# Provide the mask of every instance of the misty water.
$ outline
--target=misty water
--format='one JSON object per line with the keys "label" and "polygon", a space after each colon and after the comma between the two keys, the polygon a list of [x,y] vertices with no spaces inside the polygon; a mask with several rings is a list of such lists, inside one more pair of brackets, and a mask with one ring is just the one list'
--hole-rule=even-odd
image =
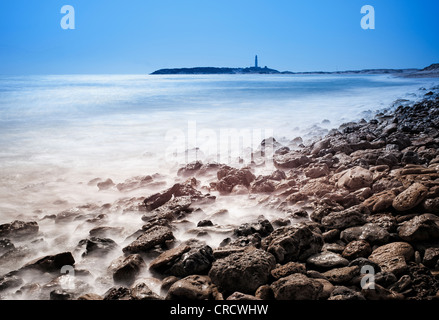
{"label": "misty water", "polygon": [[[407,79],[381,75],[344,76],[338,75],[231,75],[209,76],[95,75],[67,75],[63,76],[0,76],[0,224],[18,220],[38,222],[40,235],[37,242],[14,241],[15,247],[24,247],[23,253],[0,261],[0,275],[19,268],[25,263],[37,257],[67,251],[74,253],[77,269],[90,270],[91,276],[87,279],[91,292],[102,294],[114,284],[106,271],[112,260],[122,255],[121,248],[132,241],[128,237],[142,227],[141,214],[135,209],[141,198],[165,189],[182,178],[176,176],[178,168],[186,162],[198,159],[209,161],[236,160],[234,156],[224,158],[217,153],[227,149],[228,140],[223,139],[222,133],[251,132],[251,139],[243,139],[241,148],[245,151],[257,150],[261,140],[272,136],[282,144],[289,145],[294,138],[302,137],[305,144],[346,122],[370,118],[378,111],[419,100],[437,83],[430,79]],[[229,196],[191,214],[174,233],[179,242],[193,237],[191,230],[199,220],[208,218],[225,226],[223,231],[210,234],[204,240],[213,247],[217,247],[234,225],[251,220],[261,214],[270,219],[276,217],[276,213],[263,208],[241,196]],[[111,238],[121,247],[103,258],[84,258],[77,242],[88,237],[90,229],[100,225],[122,227],[122,231]],[[50,216],[66,210],[90,215],[91,221],[73,219],[67,223],[57,224]],[[153,178],[153,182],[132,190],[119,190],[116,185],[134,177],[143,177],[148,175]],[[29,273],[27,283],[46,283],[51,279],[41,279]],[[146,270],[144,276],[158,293],[159,285]],[[96,184],[111,178],[115,186],[100,189]],[[207,185],[212,177],[201,178],[200,189]],[[92,220],[102,213],[106,218]],[[217,214],[227,208],[228,214]],[[17,298],[11,291],[8,298]]]}

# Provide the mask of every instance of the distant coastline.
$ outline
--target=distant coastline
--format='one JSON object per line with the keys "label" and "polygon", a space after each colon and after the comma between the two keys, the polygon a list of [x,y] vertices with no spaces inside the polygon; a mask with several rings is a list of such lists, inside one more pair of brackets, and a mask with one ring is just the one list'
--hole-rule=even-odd
{"label": "distant coastline", "polygon": [[197,75],[220,74],[282,74],[303,75],[322,74],[326,75],[335,74],[347,74],[390,74],[403,77],[411,77],[415,78],[428,77],[439,77],[439,64],[433,64],[423,69],[375,69],[353,70],[328,72],[324,71],[297,72],[287,71],[280,71],[266,67],[251,67],[241,68],[219,67],[204,67],[182,68],[170,68],[157,70],[151,73],[151,75]]}

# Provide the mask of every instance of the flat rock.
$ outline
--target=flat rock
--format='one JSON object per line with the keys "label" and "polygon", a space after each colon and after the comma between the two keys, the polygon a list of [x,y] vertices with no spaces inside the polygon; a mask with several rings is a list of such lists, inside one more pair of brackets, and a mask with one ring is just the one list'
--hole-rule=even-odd
{"label": "flat rock", "polygon": [[408,188],[397,196],[395,198],[392,203],[394,208],[399,211],[406,211],[415,207],[419,204],[424,200],[428,193],[428,188],[420,183],[414,183]]}
{"label": "flat rock", "polygon": [[161,254],[151,262],[149,268],[157,271],[169,269],[175,261],[179,259],[183,254],[191,249],[188,245],[181,245],[179,246],[174,248],[166,251]]}
{"label": "flat rock", "polygon": [[155,226],[147,230],[134,241],[129,245],[123,248],[123,252],[127,253],[133,253],[144,252],[149,250],[155,246],[164,243],[168,240],[172,240],[174,237],[172,231],[169,227],[165,226]]}
{"label": "flat rock", "polygon": [[125,256],[120,257],[112,262],[108,269],[112,273],[114,282],[122,284],[132,284],[135,280],[137,276],[141,271],[141,269],[145,267],[145,263],[142,257],[138,254],[132,254],[125,257]]}
{"label": "flat rock", "polygon": [[32,237],[38,234],[39,228],[38,223],[34,221],[27,222],[16,220],[10,223],[0,225],[0,238],[8,238],[12,239],[21,238],[27,238]]}
{"label": "flat rock", "polygon": [[326,270],[338,267],[348,266],[349,261],[338,254],[328,251],[323,251],[323,252],[315,254],[311,256],[307,259],[307,264],[309,268],[313,268],[319,270]]}
{"label": "flat rock", "polygon": [[42,272],[60,272],[61,268],[66,265],[72,266],[76,263],[71,252],[64,252],[54,255],[50,255],[40,258],[34,260],[24,265],[19,271],[30,270],[38,270]]}
{"label": "flat rock", "polygon": [[363,206],[359,205],[347,209],[342,211],[334,212],[329,213],[327,216],[323,217],[321,221],[322,225],[330,229],[345,229],[351,227],[365,224],[367,222],[366,215],[369,214],[369,210]]}
{"label": "flat rock", "polygon": [[272,254],[259,249],[249,248],[242,252],[234,253],[222,259],[219,259],[214,262],[209,272],[209,275],[213,283],[224,290],[230,292],[238,291],[244,293],[254,293],[258,287],[267,283],[269,279],[271,270],[275,268],[275,259]]}
{"label": "flat rock", "polygon": [[358,275],[359,275],[360,269],[358,266],[350,266],[345,267],[332,269],[323,273],[324,276],[333,284],[346,284],[350,283],[353,278]]}
{"label": "flat rock", "polygon": [[271,271],[271,274],[273,278],[278,279],[285,277],[291,274],[297,273],[301,273],[305,274],[306,272],[306,268],[304,264],[295,262],[289,262],[285,264],[277,267]]}
{"label": "flat rock", "polygon": [[305,275],[300,273],[296,273],[280,279],[272,283],[271,286],[276,300],[317,300],[322,292],[323,290],[323,284],[319,281],[317,279],[309,278]]}
{"label": "flat rock", "polygon": [[371,254],[372,250],[370,245],[367,241],[363,240],[355,240],[353,241],[348,243],[344,250],[342,254],[343,257],[347,259],[352,260],[356,259],[360,257],[367,257]]}
{"label": "flat rock", "polygon": [[340,188],[344,187],[351,191],[354,191],[366,187],[371,187],[373,180],[373,174],[368,170],[361,167],[354,167],[343,172],[337,182],[337,186]]}
{"label": "flat rock", "polygon": [[356,240],[364,240],[371,244],[383,244],[388,242],[390,238],[390,235],[388,231],[377,224],[372,223],[368,223],[360,226],[348,228],[342,231],[339,237],[346,242],[350,242]]}
{"label": "flat rock", "polygon": [[416,241],[425,241],[434,240],[439,238],[439,217],[435,215],[431,214],[422,214],[424,215],[417,216],[410,220],[403,223],[398,232],[399,237],[404,240],[409,242]]}
{"label": "flat rock", "polygon": [[374,250],[368,259],[378,264],[383,271],[391,272],[397,275],[404,273],[407,269],[407,261],[413,258],[414,254],[414,250],[412,246],[408,243],[404,242],[393,242],[388,244],[381,246]]}
{"label": "flat rock", "polygon": [[300,223],[296,225],[278,228],[274,231],[262,241],[262,247],[272,254],[278,262],[283,263],[299,260],[305,261],[310,256],[321,251],[323,244],[323,240],[322,235],[316,232],[306,224]]}
{"label": "flat rock", "polygon": [[212,283],[211,279],[207,276],[194,275],[190,275],[174,283],[170,288],[166,296],[166,300],[212,300]]}

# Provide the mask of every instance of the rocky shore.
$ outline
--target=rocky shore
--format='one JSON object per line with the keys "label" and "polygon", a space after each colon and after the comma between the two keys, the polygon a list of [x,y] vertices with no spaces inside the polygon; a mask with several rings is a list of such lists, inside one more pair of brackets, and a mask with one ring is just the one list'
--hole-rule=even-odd
{"label": "rocky shore", "polygon": [[[194,162],[180,169],[175,175],[181,180],[168,188],[156,183],[157,192],[138,198],[120,199],[112,204],[74,208],[43,219],[61,227],[71,221],[84,221],[89,227],[89,235],[70,251],[54,253],[23,263],[0,277],[0,298],[7,299],[153,300],[170,299],[224,300],[424,300],[439,299],[439,100],[433,92],[425,100],[412,106],[401,106],[392,111],[378,114],[371,120],[348,123],[330,131],[325,137],[307,146],[301,144],[294,148],[279,143],[273,139],[261,143],[263,149],[271,142],[274,147],[273,161],[275,168],[271,174],[255,176],[254,166],[235,168],[223,164]],[[191,215],[198,214],[220,199],[231,195],[254,201],[259,208],[278,212],[278,218],[269,220],[264,214],[240,225],[219,225],[213,217],[227,214],[227,207],[202,220],[191,230],[192,238],[181,242],[176,231]],[[0,225],[0,266],[12,261],[23,261],[31,249],[42,241],[39,221],[17,221]],[[133,210],[138,214],[138,231],[125,238],[121,225],[107,225],[106,217],[113,214]],[[98,182],[100,188],[116,188],[120,191],[143,188],[160,178],[149,176],[135,178],[117,185],[110,181]],[[118,257],[105,265],[105,274],[98,275],[76,266],[78,259],[95,259],[93,263],[106,263],[105,257],[115,253]],[[90,284],[106,278],[109,289],[96,293]],[[210,234],[223,235],[217,246],[208,245],[205,240]]]}

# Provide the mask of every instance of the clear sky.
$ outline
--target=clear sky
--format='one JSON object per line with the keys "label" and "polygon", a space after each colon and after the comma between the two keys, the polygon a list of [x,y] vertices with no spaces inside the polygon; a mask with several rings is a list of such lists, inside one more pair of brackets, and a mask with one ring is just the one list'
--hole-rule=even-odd
{"label": "clear sky", "polygon": [[[283,71],[327,71],[372,68],[422,68],[439,60],[439,0],[212,0],[0,0],[0,74],[60,74],[83,73],[148,73],[161,68],[205,66],[228,67],[252,66],[255,54],[259,55],[259,64]],[[363,5],[372,5],[375,9],[375,30],[362,30],[360,23],[363,16],[360,11]],[[72,5],[75,10],[75,30],[62,30],[60,23],[63,16],[60,11],[63,5]]]}

